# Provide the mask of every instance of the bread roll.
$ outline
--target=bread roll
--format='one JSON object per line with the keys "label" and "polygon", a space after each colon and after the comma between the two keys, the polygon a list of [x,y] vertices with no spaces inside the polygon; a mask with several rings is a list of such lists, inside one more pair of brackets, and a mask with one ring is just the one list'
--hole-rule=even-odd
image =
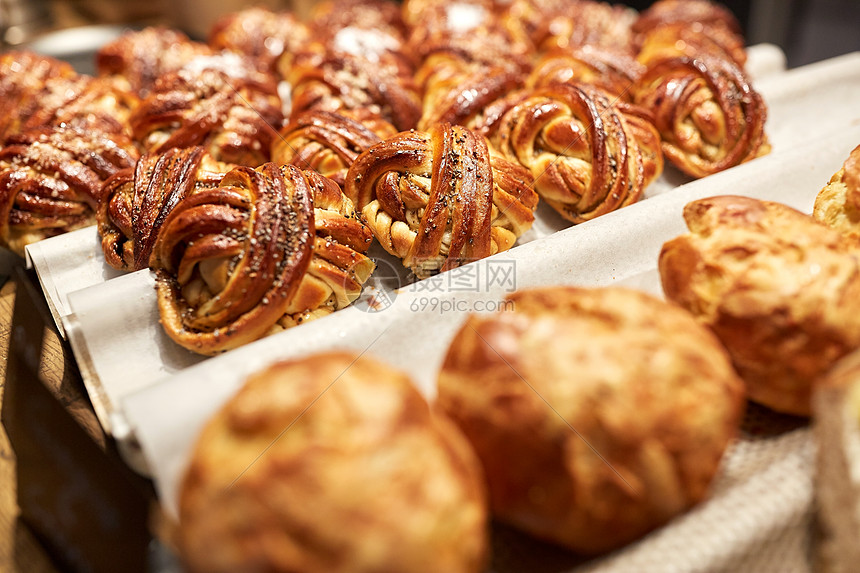
{"label": "bread roll", "polygon": [[374,573],[389,571],[401,573],[479,573],[487,548],[485,488],[477,460],[455,425],[433,413],[405,375],[369,358],[343,353],[329,353],[277,364],[251,377],[243,389],[208,423],[197,444],[180,492],[180,542],[185,563],[191,572]]}
{"label": "bread roll", "polygon": [[294,54],[301,50],[310,39],[310,32],[307,26],[292,13],[284,11],[275,12],[263,6],[254,6],[240,11],[226,14],[215,23],[209,33],[208,45],[215,50],[228,50],[242,55],[257,63],[260,68],[275,71],[278,59],[285,54]]}
{"label": "bread roll", "polygon": [[94,224],[102,187],[105,181],[115,174],[134,165],[138,154],[130,139],[120,134],[108,135],[97,130],[85,131],[70,127],[57,126],[34,130],[11,136],[0,147],[0,244],[23,256],[27,244]]}
{"label": "bread roll", "polygon": [[481,459],[488,482],[493,515],[532,534],[591,555],[616,548],[649,532],[704,498],[723,453],[736,432],[743,409],[743,388],[718,340],[682,309],[634,290],[556,287],[519,292],[508,297],[514,311],[471,316],[453,340],[439,376],[437,404],[463,429]]}
{"label": "bread roll", "polygon": [[99,74],[103,76],[118,76],[126,81],[130,89],[141,97],[146,97],[160,76],[167,73],[177,71],[199,56],[211,56],[214,52],[206,44],[190,40],[187,35],[179,31],[160,27],[148,27],[141,30],[129,30],[117,39],[103,46],[96,55],[96,64]]}
{"label": "bread roll", "polygon": [[836,360],[860,345],[860,264],[849,240],[801,213],[781,204],[742,197],[724,196],[693,201],[684,208],[684,217],[691,232],[665,243],[660,254],[659,267],[665,296],[691,311],[721,339],[746,385],[749,398],[781,412],[799,415],[810,414],[810,393],[816,378],[828,370]]}
{"label": "bread roll", "polygon": [[125,271],[132,271],[148,268],[153,247],[164,221],[171,212],[186,196],[202,190],[217,188],[224,174],[236,166],[214,161],[202,147],[172,148],[161,154],[147,154],[138,160],[135,166],[120,171],[107,180],[102,187],[96,219],[105,261],[114,268]]}
{"label": "bread roll", "polygon": [[771,148],[764,131],[767,115],[767,104],[751,84],[742,69],[731,60],[705,54],[694,58],[686,56],[659,60],[650,63],[633,88],[635,102],[652,112],[663,142],[662,147],[666,158],[682,171],[693,177],[699,178],[716,173],[769,153]]}
{"label": "bread roll", "polygon": [[363,284],[374,270],[374,264],[365,254],[372,240],[371,232],[357,218],[352,204],[335,183],[312,171],[267,163],[256,170],[241,166],[227,173],[216,187],[205,187],[186,194],[163,220],[148,262],[156,271],[160,321],[167,335],[178,344],[200,354],[216,354],[345,307],[358,298]]}
{"label": "bread roll", "polygon": [[373,146],[358,157],[348,171],[344,191],[360,211],[382,247],[397,257],[420,278],[451,269],[511,248],[518,237],[532,226],[538,196],[530,186],[533,179],[524,168],[501,157],[489,147],[483,137],[463,127],[436,123],[429,132],[413,131],[402,132]]}
{"label": "bread roll", "polygon": [[333,111],[312,110],[293,116],[285,127],[281,129],[279,138],[273,143],[272,160],[279,165],[291,164],[302,169],[312,169],[331,179],[343,188],[347,171],[361,152],[398,132],[393,125],[366,109]]}
{"label": "bread roll", "polygon": [[195,60],[196,64],[158,77],[150,94],[140,105],[130,119],[134,138],[148,153],[162,153],[173,147],[203,146],[217,161],[255,167],[269,160],[271,148],[283,119],[281,104],[274,79],[260,73],[250,64],[245,68],[236,69],[233,65],[242,62],[241,56],[234,56]]}
{"label": "bread roll", "polygon": [[556,84],[546,87],[516,91],[485,108],[483,118],[474,125],[474,129],[487,137],[493,146],[506,158],[527,168],[534,177],[534,188],[548,204],[566,219],[576,223],[581,223],[639,201],[646,189],[663,171],[660,137],[649,112],[637,106],[615,99],[598,89],[586,86]]}
{"label": "bread roll", "polygon": [[638,50],[638,58],[647,65],[665,57],[689,56],[696,57],[705,53],[733,61],[742,68],[746,61],[745,43],[740,25],[732,12],[722,5],[708,0],[660,0],[643,12],[633,24],[634,41]]}
{"label": "bread roll", "polygon": [[813,217],[817,220],[845,235],[856,242],[860,241],[860,144],[851,153],[844,163],[842,168],[832,176],[829,182],[819,193],[816,198],[813,211]]}

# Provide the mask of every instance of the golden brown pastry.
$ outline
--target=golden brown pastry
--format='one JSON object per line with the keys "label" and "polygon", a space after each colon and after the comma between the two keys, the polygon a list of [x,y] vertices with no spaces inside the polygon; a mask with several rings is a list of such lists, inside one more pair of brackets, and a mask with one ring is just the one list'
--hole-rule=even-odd
{"label": "golden brown pastry", "polygon": [[421,113],[421,104],[419,94],[412,77],[412,70],[395,58],[383,58],[376,61],[344,52],[331,52],[320,54],[309,52],[298,56],[286,79],[292,87],[292,117],[309,110],[318,110],[334,112],[342,110],[367,110],[379,116],[401,130],[414,128]]}
{"label": "golden brown pastry", "polygon": [[268,162],[256,170],[240,166],[226,174],[217,188],[197,190],[178,203],[164,221],[152,251],[151,264],[157,271],[157,289],[161,322],[167,334],[178,344],[200,354],[213,354],[234,348],[292,325],[348,305],[359,295],[361,286],[373,270],[373,263],[365,255],[372,236],[354,214],[352,206],[335,183],[314,172],[286,166],[282,170]]}
{"label": "golden brown pastry", "polygon": [[635,33],[642,33],[665,25],[679,22],[689,24],[698,23],[703,27],[711,29],[718,28],[724,28],[737,34],[741,34],[741,27],[733,13],[722,4],[708,0],[659,0],[651,5],[647,10],[643,11],[633,26]]}
{"label": "golden brown pastry", "polygon": [[665,57],[689,56],[696,57],[706,52],[714,56],[732,59],[741,69],[746,61],[746,56],[741,28],[736,18],[725,6],[708,0],[661,0],[656,2],[640,15],[632,27],[635,43],[640,61],[649,64]]}
{"label": "golden brown pastry", "polygon": [[485,491],[480,466],[461,433],[444,417],[434,414],[406,376],[370,358],[344,353],[326,353],[273,365],[254,375],[205,427],[197,443],[180,491],[180,544],[182,557],[189,572],[266,571],[272,573],[375,573],[386,570],[402,573],[481,573],[488,548]]}
{"label": "golden brown pastry", "polygon": [[678,168],[693,177],[703,177],[735,166],[770,152],[770,146],[764,133],[767,110],[765,102],[753,88],[739,67],[728,60],[710,57],[693,59],[683,57],[661,60],[649,66],[634,87],[634,101],[652,112],[663,142],[662,146],[665,156]]}
{"label": "golden brown pastry", "polygon": [[637,55],[637,59],[642,63],[648,65],[663,59],[686,56],[692,58],[707,56],[730,60],[742,69],[746,61],[745,43],[743,37],[729,32],[726,28],[706,29],[691,23],[676,22],[661,26],[648,32],[644,37],[642,46]]}
{"label": "golden brown pastry", "polygon": [[829,182],[819,193],[816,198],[813,211],[814,218],[855,241],[860,240],[860,144],[850,154],[844,163],[842,168],[832,176]]}
{"label": "golden brown pastry", "polygon": [[315,4],[308,21],[315,33],[315,38],[348,28],[367,30],[375,30],[384,35],[402,40],[406,37],[407,29],[400,7],[396,2],[384,0],[325,0]]}
{"label": "golden brown pastry", "polygon": [[225,15],[214,24],[209,34],[208,45],[216,51],[225,50],[238,53],[255,62],[260,69],[274,71],[278,60],[284,53],[291,54],[298,53],[310,40],[310,30],[290,12],[275,12],[264,7],[257,6]]}
{"label": "golden brown pastry", "polygon": [[573,3],[571,0],[512,0],[502,14],[502,23],[509,32],[520,41],[528,41],[534,49],[538,40],[538,30],[542,27],[543,23],[553,15],[570,8]]}
{"label": "golden brown pastry", "polygon": [[810,394],[816,380],[839,358],[860,346],[860,269],[853,242],[801,213],[781,204],[740,197],[724,196],[695,201],[685,206],[684,217],[691,232],[664,244],[658,265],[665,295],[694,314],[700,322],[712,328],[728,350],[736,368],[746,384],[749,398],[780,412],[801,415],[810,414]]}
{"label": "golden brown pastry", "polygon": [[62,124],[85,131],[95,130],[110,134],[131,135],[130,116],[140,103],[138,98],[113,77],[101,77],[97,78],[81,75],[70,78],[59,77],[46,80],[42,89],[33,98],[29,104],[10,111],[10,115],[21,115],[20,130],[25,131]]}
{"label": "golden brown pastry", "polygon": [[44,89],[46,80],[60,78],[71,79],[78,76],[69,63],[28,51],[10,51],[0,54],[0,104],[4,112],[0,115],[0,144],[8,136],[22,131],[22,125],[39,107],[38,96]]}
{"label": "golden brown pastry", "polygon": [[327,0],[317,3],[313,8],[309,22],[314,40],[321,43],[326,50],[348,53],[373,60],[386,54],[402,54],[408,31],[402,17],[400,6],[395,2],[384,0]]}
{"label": "golden brown pastry", "polygon": [[515,38],[527,38],[538,51],[548,51],[559,48],[570,49],[591,46],[633,54],[633,39],[631,27],[636,20],[637,14],[634,10],[623,6],[588,0],[512,0],[502,20],[505,26]]}
{"label": "golden brown pastry", "polygon": [[606,93],[583,86],[557,84],[544,88],[517,92],[489,106],[475,129],[487,136],[493,146],[508,159],[519,163],[529,169],[535,180],[535,188],[544,200],[566,219],[578,224],[638,201],[649,184],[661,174],[663,167],[659,136],[648,113],[640,108],[620,101],[614,105]]}
{"label": "golden brown pastry", "polygon": [[422,27],[431,26],[435,28],[447,28],[453,31],[475,28],[484,24],[489,20],[497,16],[497,8],[492,0],[405,0],[402,4],[403,19],[412,30]]}
{"label": "golden brown pastry", "polygon": [[633,54],[633,39],[632,26],[638,17],[636,11],[624,6],[589,0],[577,0],[568,3],[558,10],[549,11],[538,26],[533,36],[534,42],[538,49],[544,51],[555,49],[572,49],[587,46],[593,46]]}
{"label": "golden brown pastry", "polygon": [[132,271],[148,268],[154,243],[166,218],[177,204],[190,194],[200,190],[216,188],[225,173],[235,167],[217,162],[201,147],[173,148],[161,154],[147,154],[138,161],[135,167],[122,170],[106,181],[102,189],[97,216],[99,234],[106,262],[117,270]]}
{"label": "golden brown pastry", "polygon": [[127,81],[131,90],[142,98],[147,96],[158,78],[167,73],[179,70],[196,57],[213,55],[212,50],[206,44],[192,41],[184,34],[176,30],[157,27],[149,27],[142,30],[125,32],[120,38],[103,46],[96,55],[96,64],[100,75],[119,76]]}
{"label": "golden brown pastry", "polygon": [[531,187],[531,176],[525,169],[500,157],[488,147],[483,137],[460,126],[436,124],[427,132],[412,131],[403,132],[372,147],[360,155],[347,173],[344,193],[350,197],[385,250],[403,260],[403,264],[421,278],[509,249],[520,235],[532,226],[538,196]]}
{"label": "golden brown pastry", "polygon": [[422,116],[418,124],[419,129],[426,130],[436,123],[444,122],[465,125],[492,101],[521,86],[530,64],[533,48],[530,42],[514,36],[504,23],[492,2],[488,0],[463,0],[452,2],[436,0],[412,0],[404,5],[404,11],[415,23],[409,37],[409,51],[421,60],[415,76],[423,97]]}
{"label": "golden brown pastry", "polygon": [[359,154],[373,145],[396,134],[397,130],[389,123],[367,110],[343,110],[339,113],[314,110],[310,110],[292,118],[288,124],[281,130],[279,138],[275,141],[272,153],[272,161],[280,165],[291,164],[303,169],[312,169],[331,179],[343,188],[346,173]]}
{"label": "golden brown pastry", "polygon": [[423,97],[422,116],[417,127],[424,131],[436,123],[448,122],[457,125],[468,125],[489,103],[522,86],[525,75],[530,67],[531,45],[519,43],[501,23],[490,2],[485,1],[442,3],[434,1],[410,2],[405,8],[415,10],[422,6],[420,24],[413,28],[410,38],[410,51],[420,56],[421,62],[415,77]]}
{"label": "golden brown pastry", "polygon": [[455,53],[467,61],[496,65],[514,64],[522,68],[528,64],[527,60],[534,51],[530,40],[521,38],[511,31],[491,2],[487,0],[461,0],[452,2],[435,0],[408,1],[404,6],[404,13],[415,22],[410,32],[408,44],[410,53],[416,54],[423,63],[431,53],[442,51]]}
{"label": "golden brown pastry", "polygon": [[247,76],[233,75],[221,69],[206,67],[202,69],[187,68],[160,77],[149,95],[130,118],[134,137],[148,153],[161,153],[173,147],[204,146],[216,161],[256,167],[269,159],[272,144],[283,121],[280,101],[274,81],[260,81],[260,76],[252,69]]}
{"label": "golden brown pastry", "polygon": [[737,431],[744,405],[743,388],[718,340],[683,310],[640,292],[618,288],[596,289],[549,287],[509,295],[513,310],[487,315],[472,315],[453,339],[439,375],[437,405],[459,425],[479,455],[488,481],[491,511],[497,519],[585,554],[601,553],[628,543],[685,511],[705,497],[723,453]]}
{"label": "golden brown pastry", "polygon": [[369,228],[363,223],[354,206],[336,183],[309,170],[301,171],[294,167],[286,166],[281,168],[288,178],[298,177],[300,172],[313,188],[315,234],[313,238],[313,255],[308,270],[302,278],[296,294],[292,297],[283,317],[278,322],[279,327],[288,328],[324,316],[349,305],[359,297],[363,285],[375,269],[375,264],[366,254],[371,244],[373,236]]}
{"label": "golden brown pastry", "polygon": [[526,82],[526,87],[533,88],[546,87],[557,83],[580,85],[585,84],[602,90],[612,96],[613,100],[632,102],[633,98],[632,87],[645,68],[627,53],[591,46],[585,46],[580,48],[565,50],[558,49],[547,52],[539,59]]}
{"label": "golden brown pastry", "polygon": [[103,182],[119,170],[132,166],[138,155],[130,140],[120,135],[108,136],[97,131],[86,132],[66,127],[52,127],[11,136],[0,149],[0,244],[23,256],[25,246],[36,241],[94,224],[96,210]]}
{"label": "golden brown pastry", "polygon": [[490,104],[523,86],[524,75],[515,67],[507,65],[494,65],[466,61],[457,53],[449,51],[439,51],[430,55],[417,73],[416,78],[421,84],[424,95],[422,115],[418,122],[418,129],[426,130],[437,123],[448,123],[467,126],[472,125],[479,119]]}

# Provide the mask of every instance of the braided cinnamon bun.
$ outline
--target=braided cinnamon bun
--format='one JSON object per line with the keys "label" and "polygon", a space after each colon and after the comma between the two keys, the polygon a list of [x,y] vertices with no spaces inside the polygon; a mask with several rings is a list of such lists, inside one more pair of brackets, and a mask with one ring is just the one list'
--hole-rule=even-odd
{"label": "braided cinnamon bun", "polygon": [[0,142],[10,135],[23,131],[22,125],[39,107],[38,94],[44,90],[45,82],[52,79],[60,78],[71,79],[77,76],[73,68],[67,63],[47,56],[43,56],[29,51],[11,51],[0,55],[0,106],[4,111],[0,116]]}
{"label": "braided cinnamon bun", "polygon": [[638,17],[636,11],[628,7],[589,0],[579,0],[568,4],[561,9],[548,13],[538,27],[533,36],[534,42],[538,49],[545,51],[557,48],[570,49],[586,46],[594,46],[633,54],[633,39],[632,26]]}
{"label": "braided cinnamon bun", "polygon": [[498,65],[508,63],[508,59],[520,60],[517,64],[524,65],[533,52],[531,41],[518,36],[509,29],[491,2],[484,0],[460,0],[452,2],[435,0],[421,0],[406,3],[403,10],[414,23],[409,37],[409,51],[424,61],[430,54],[440,51],[454,52],[469,62],[479,61],[487,64]]}
{"label": "braided cinnamon bun", "polygon": [[342,192],[341,187],[329,179],[309,170],[302,171],[292,165],[280,168],[287,179],[302,177],[307,180],[313,191],[315,234],[313,238],[313,254],[308,269],[278,325],[285,329],[324,316],[349,305],[359,297],[363,285],[375,269],[375,263],[365,255],[371,244],[373,236],[371,231],[360,219],[351,200]]}
{"label": "braided cinnamon bun", "polygon": [[[436,11],[442,11],[442,16],[430,11],[431,18],[415,29],[410,39],[411,50],[423,58],[415,77],[423,95],[423,108],[418,127],[425,130],[435,123],[448,123],[466,125],[491,102],[520,87],[530,65],[530,47],[518,45],[484,4],[457,3],[449,5],[431,5]],[[451,12],[460,5],[480,10],[483,16],[474,20],[472,27],[453,23]]]}
{"label": "braided cinnamon bun", "polygon": [[177,71],[196,57],[212,55],[212,50],[206,44],[192,41],[184,34],[176,30],[157,27],[149,27],[142,30],[125,32],[120,38],[103,46],[96,55],[96,65],[100,75],[118,76],[127,81],[131,90],[142,98],[147,96],[159,77],[169,72]]}
{"label": "braided cinnamon bun", "polygon": [[287,78],[288,83],[292,86],[292,117],[311,109],[334,112],[342,110],[366,109],[380,116],[400,130],[414,128],[420,115],[420,98],[412,77],[411,69],[395,58],[386,58],[376,61],[343,52],[331,52],[324,54],[306,53],[298,57]]}
{"label": "braided cinnamon bun", "polygon": [[668,24],[679,22],[688,23],[698,23],[707,28],[725,28],[737,34],[741,34],[741,26],[731,11],[721,4],[708,0],[659,0],[642,12],[637,20],[633,25],[633,31],[638,34]]}
{"label": "braided cinnamon bun", "polygon": [[715,173],[769,153],[770,146],[764,133],[767,109],[763,99],[753,88],[741,70],[730,60],[708,57],[693,59],[684,57],[659,61],[649,66],[634,88],[634,101],[654,113],[655,124],[661,136],[663,152],[674,165],[692,177],[701,177]]}
{"label": "braided cinnamon bun", "polygon": [[506,26],[517,37],[529,38],[535,47],[543,52],[557,48],[570,49],[590,45],[623,52],[633,52],[633,37],[631,28],[637,17],[635,10],[621,6],[590,0],[512,0],[504,20]]}
{"label": "braided cinnamon bun", "polygon": [[280,103],[274,81],[260,81],[260,75],[253,72],[247,75],[230,75],[221,69],[207,67],[199,70],[188,68],[162,76],[156,83],[151,94],[144,100],[130,119],[135,139],[150,153],[160,153],[172,147],[204,146],[217,161],[243,165],[256,166],[268,160],[272,143],[283,120]]}
{"label": "braided cinnamon bun", "polygon": [[526,88],[538,88],[560,83],[569,83],[577,85],[585,84],[596,87],[611,95],[615,99],[632,102],[633,97],[632,88],[635,82],[644,71],[645,67],[629,54],[615,50],[609,50],[593,46],[586,46],[570,50],[551,50],[540,58],[526,81]]}
{"label": "braided cinnamon bun", "polygon": [[97,131],[86,132],[67,127],[59,126],[11,136],[0,150],[0,243],[23,256],[25,245],[93,224],[103,182],[115,173],[134,164],[137,154],[130,140],[120,135],[108,136]]}
{"label": "braided cinnamon bun", "polygon": [[745,65],[746,59],[745,43],[743,37],[730,31],[724,27],[709,29],[695,23],[673,22],[645,32],[642,36],[642,44],[636,59],[646,65],[665,59],[685,56],[692,58],[701,57],[705,55],[734,61],[741,69]]}
{"label": "braided cinnamon bun", "polygon": [[528,168],[535,178],[535,188],[544,200],[565,218],[576,224],[636,202],[641,197],[644,190],[662,171],[663,165],[658,134],[645,110],[623,102],[613,105],[606,94],[591,88],[559,84],[545,88],[521,91],[495,103],[486,112],[483,122],[475,126],[507,158]]}
{"label": "braided cinnamon bun", "polygon": [[725,7],[709,0],[660,0],[644,11],[632,25],[635,46],[640,55],[640,60],[647,64],[666,55],[671,56],[697,56],[703,51],[728,56],[743,68],[746,58],[741,27],[734,15]]}
{"label": "braided cinnamon bun", "polygon": [[355,217],[350,201],[343,197],[336,184],[311,171],[303,172],[289,165],[280,170],[274,163],[267,163],[257,169],[238,167],[226,174],[217,188],[200,190],[186,197],[167,217],[153,249],[152,263],[156,270],[158,301],[162,324],[167,334],[178,344],[199,354],[213,354],[231,349],[289,326],[348,304],[358,296],[361,286],[373,269],[373,263],[364,255],[372,235]]}
{"label": "braided cinnamon bun", "polygon": [[186,148],[172,148],[161,154],[149,154],[142,157],[133,168],[124,169],[107,180],[103,186],[97,216],[99,233],[106,262],[117,270],[132,271],[149,267],[153,247],[164,221],[176,205],[191,193],[217,187],[225,173],[234,167],[217,162],[201,147]]}
{"label": "braided cinnamon bun", "polygon": [[313,37],[324,45],[327,50],[362,56],[372,59],[382,53],[387,52],[395,53],[403,51],[408,29],[402,18],[400,7],[395,2],[379,0],[328,0],[315,5],[309,22]]}
{"label": "braided cinnamon bun", "polygon": [[326,0],[316,4],[311,12],[309,23],[313,29],[315,38],[320,34],[327,34],[347,28],[357,28],[367,30],[377,30],[384,34],[395,38],[404,39],[408,30],[399,5],[394,2],[382,0]]}
{"label": "braided cinnamon bun", "polygon": [[215,23],[209,35],[208,45],[215,50],[226,50],[240,54],[255,62],[261,70],[274,70],[278,60],[284,53],[291,54],[297,53],[309,42],[311,35],[308,27],[289,12],[274,12],[264,7],[252,7],[238,12],[227,14]]}
{"label": "braided cinnamon bun", "polygon": [[345,192],[354,202],[383,248],[403,260],[403,264],[421,278],[509,249],[520,235],[531,227],[538,196],[531,188],[531,176],[525,169],[500,157],[489,148],[483,137],[463,127],[437,123],[426,132],[410,131],[401,133],[372,147],[360,155],[347,174]]}
{"label": "braided cinnamon bun", "polygon": [[490,0],[404,0],[402,10],[404,20],[412,30],[416,28],[429,26],[454,30],[472,29],[481,25],[497,11],[494,3]]}
{"label": "braided cinnamon bun", "polygon": [[16,110],[9,110],[12,115],[18,114],[22,116],[21,131],[27,131],[43,127],[62,124],[85,131],[96,130],[108,133],[131,135],[129,120],[131,115],[139,104],[139,99],[114,78],[110,77],[94,78],[82,75],[70,78],[61,77],[48,79],[39,93],[35,95],[32,104]]}
{"label": "braided cinnamon bun", "polygon": [[336,182],[340,187],[344,185],[346,172],[361,152],[387,138],[396,134],[397,130],[389,123],[367,110],[343,110],[337,113],[317,110],[310,110],[295,117],[280,131],[280,139],[276,140],[272,152],[272,161],[280,165],[291,164],[303,169],[312,169]]}
{"label": "braided cinnamon bun", "polygon": [[457,125],[470,125],[482,114],[487,106],[522,86],[524,76],[517,70],[507,66],[489,66],[478,63],[467,63],[450,52],[441,51],[431,55],[419,71],[416,77],[422,84],[424,93],[423,112],[418,124],[419,129],[426,130],[436,123],[449,123]]}

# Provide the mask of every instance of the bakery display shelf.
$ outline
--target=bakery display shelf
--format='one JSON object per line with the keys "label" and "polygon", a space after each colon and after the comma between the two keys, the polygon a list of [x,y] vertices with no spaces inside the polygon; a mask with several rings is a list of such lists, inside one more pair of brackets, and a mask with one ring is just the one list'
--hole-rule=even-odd
{"label": "bakery display shelf", "polygon": [[[172,343],[159,327],[153,275],[147,270],[115,277],[101,260],[95,231],[86,229],[62,238],[48,240],[28,249],[46,293],[65,325],[74,351],[101,422],[121,443],[132,443],[132,429],[126,422],[121,405],[124,398],[206,359]],[[564,269],[545,253],[555,251],[569,252],[583,242],[607,233],[621,237],[631,229],[625,219],[662,209],[666,198],[683,197],[682,189],[713,189],[710,194],[745,189],[747,194],[762,191],[748,186],[749,176],[772,171],[779,174],[799,148],[815,151],[831,134],[860,121],[860,113],[854,104],[860,91],[860,52],[764,78],[759,86],[771,110],[767,129],[775,151],[770,155],[714,176],[680,186],[686,179],[676,172],[669,172],[649,190],[649,198],[624,209],[620,221],[615,213],[576,227],[570,227],[548,208],[539,209],[535,229],[526,237],[527,242],[491,259],[490,266],[503,261],[517,261],[517,279],[531,273],[544,280],[533,284],[551,284],[570,272],[573,280],[584,281],[584,272],[597,277],[602,285],[634,275],[646,268],[640,259],[633,265],[626,256],[643,248],[640,242],[610,245],[616,254],[609,270],[589,252],[581,251],[572,269]],[[321,322],[321,326],[303,325],[295,335],[287,332],[282,336],[309,337],[316,327],[335,333],[352,324],[382,324],[391,313],[366,313],[359,306],[342,310]],[[376,249],[381,272],[377,273],[374,287],[386,297],[402,284],[405,274],[399,262]],[[836,152],[822,165],[820,178],[803,191],[812,193],[838,167],[840,154]],[[80,281],[96,280],[96,284],[74,292],[64,291],[62,285],[81,285],[68,276],[77,274]],[[83,245],[76,255],[81,262],[76,266],[63,248],[71,248],[64,240]],[[456,275],[451,273],[414,286],[423,290]],[[744,188],[736,184],[721,187],[721,181],[743,174]],[[657,220],[652,216],[639,223],[647,235]],[[781,189],[769,181],[763,185],[779,199]],[[135,467],[143,468],[142,458],[133,456]],[[772,180],[793,183],[780,175]],[[472,265],[469,272],[482,267]]]}
{"label": "bakery display shelf", "polygon": [[[439,367],[450,342],[469,310],[493,310],[509,290],[556,284],[588,286],[622,285],[660,294],[660,285],[655,266],[662,243],[686,231],[680,212],[688,201],[719,194],[732,193],[781,202],[808,213],[820,188],[860,139],[860,121],[816,140],[696,182],[596,220],[472,264],[457,273],[447,273],[396,291],[391,306],[374,314],[354,308],[253,343],[226,354],[202,361],[159,383],[145,385],[121,401],[123,416],[141,445],[166,511],[175,516],[178,483],[200,428],[252,373],[274,362],[322,350],[345,349],[376,357],[409,373],[423,393],[432,399]],[[762,408],[750,407],[743,433],[727,454],[709,500],[637,542],[607,556],[585,563],[506,529],[497,532],[496,571],[653,570],[669,552],[681,570],[760,570],[777,562],[791,565],[788,570],[806,570],[812,529],[814,450],[808,426],[800,419],[777,415]],[[166,349],[155,342],[145,359],[151,360]],[[483,285],[473,289],[469,277],[485,278]],[[500,280],[506,270],[514,270],[514,282]],[[139,354],[122,359],[126,365],[143,357]],[[102,332],[106,339],[116,339],[117,331]],[[82,292],[71,295],[74,309]],[[554,570],[542,568],[557,558]],[[542,565],[533,561],[540,554]]]}
{"label": "bakery display shelf", "polygon": [[[251,373],[275,361],[330,349],[346,349],[374,356],[410,374],[424,395],[432,400],[437,372],[452,336],[469,312],[494,310],[511,290],[547,285],[626,286],[662,295],[655,263],[662,243],[685,231],[681,210],[690,200],[729,193],[782,202],[809,213],[816,193],[860,140],[860,52],[779,74],[781,53],[763,51],[766,62],[755,83],[769,106],[767,129],[773,154],[695,182],[671,168],[646,192],[646,200],[573,228],[545,205],[539,208],[534,228],[512,250],[411,285],[399,262],[377,248],[373,253],[383,271],[356,304],[332,315],[212,358],[195,355],[172,343],[160,329],[153,277],[149,270],[124,275],[104,265],[94,226],[28,246],[27,262],[34,266],[54,320],[66,332],[100,424],[116,439],[129,465],[153,478],[165,511],[175,517],[178,482],[200,428]],[[752,407],[745,423],[746,431],[728,452],[708,501],[637,542],[611,554],[587,562],[502,527],[494,527],[494,571],[558,571],[652,570],[664,564],[667,553],[681,570],[763,570],[777,563],[793,564],[779,570],[809,571],[807,549],[812,543],[812,471],[814,450],[808,427],[800,421]]]}

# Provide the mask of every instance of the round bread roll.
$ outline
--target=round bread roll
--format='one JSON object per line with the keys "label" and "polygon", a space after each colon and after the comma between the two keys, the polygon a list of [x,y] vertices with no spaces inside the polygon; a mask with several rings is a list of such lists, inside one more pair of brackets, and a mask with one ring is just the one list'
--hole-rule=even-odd
{"label": "round bread roll", "polygon": [[860,241],[860,144],[850,154],[839,171],[834,174],[828,183],[818,194],[814,204],[813,217],[817,220],[849,237],[856,242]]}
{"label": "round bread roll", "polygon": [[839,358],[860,345],[860,266],[852,241],[786,205],[737,196],[721,196],[694,201],[684,208],[684,217],[691,232],[665,243],[658,262],[665,296],[691,311],[702,323],[711,328],[726,347],[737,370],[746,383],[749,398],[779,412],[809,416],[812,385]]}
{"label": "round bread roll", "polygon": [[496,517],[537,536],[564,545],[580,553],[593,554],[613,549],[644,535],[704,498],[726,447],[736,433],[744,405],[742,385],[717,339],[683,310],[642,293],[618,288],[592,289],[557,287],[518,292],[508,297],[514,311],[471,316],[451,344],[439,377],[438,406],[455,420],[469,438],[482,461],[489,486],[491,510]]}
{"label": "round bread roll", "polygon": [[181,489],[179,545],[189,571],[210,573],[247,571],[348,573],[394,571],[402,573],[481,572],[488,546],[485,489],[479,464],[462,435],[450,421],[433,413],[406,376],[374,360],[344,353],[330,353],[279,363],[251,377],[242,390],[208,423],[198,442]]}

